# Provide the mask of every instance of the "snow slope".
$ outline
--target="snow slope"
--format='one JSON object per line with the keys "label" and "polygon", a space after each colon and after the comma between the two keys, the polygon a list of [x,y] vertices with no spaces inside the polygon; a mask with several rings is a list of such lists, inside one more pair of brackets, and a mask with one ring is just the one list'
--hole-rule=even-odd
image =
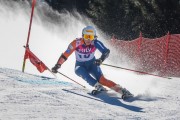
{"label": "snow slope", "polygon": [[[29,3],[24,1],[14,2],[10,0],[0,0],[0,57],[1,55],[0,64],[0,120],[27,120],[31,119],[42,120],[51,120],[71,119],[75,120],[86,119],[113,119],[117,120],[126,119],[155,119],[159,120],[170,119],[180,119],[180,114],[179,110],[180,104],[179,91],[180,78],[174,78],[170,80],[161,78],[143,75],[138,75],[128,71],[102,66],[101,67],[104,74],[107,78],[125,87],[133,93],[137,97],[128,101],[122,101],[118,95],[111,91],[107,95],[105,94],[95,97],[89,94],[92,89],[88,84],[74,74],[75,55],[70,56],[59,71],[67,75],[87,87],[87,90],[58,74],[58,79],[54,79],[52,75],[47,71],[41,74],[36,69],[28,60],[26,63],[25,73],[20,72],[22,65],[24,50],[23,45],[26,44],[30,13],[31,9]],[[75,17],[69,13],[58,13],[42,2],[38,1],[35,10],[30,39],[30,50],[37,56],[50,68],[54,66],[62,52],[64,52],[71,41],[77,37],[81,37],[81,31],[84,26],[89,25],[93,25],[93,23],[85,17],[75,12]],[[132,68],[132,67],[122,63],[119,59],[123,59],[128,60],[125,58],[119,58],[114,53],[115,49],[111,48],[111,53],[109,57],[105,62],[110,64],[128,68]],[[109,45],[105,41],[110,38],[106,36],[97,29],[98,38],[107,46]],[[46,14],[51,15],[57,20],[52,20],[47,17]],[[113,63],[112,59],[117,62]]]}
{"label": "snow slope", "polygon": [[111,91],[107,94],[101,94],[95,97],[89,94],[90,89],[83,89],[82,87],[72,83],[58,79],[51,78],[47,77],[24,73],[16,70],[4,68],[0,68],[0,119],[5,120],[45,120],[59,120],[63,119],[66,120],[74,119],[72,120],[109,119],[117,120],[130,119],[143,120],[147,119],[156,120],[180,120],[180,100],[179,95],[180,87],[179,89],[180,82],[180,78],[174,78],[171,80],[161,79],[163,80],[158,80],[158,84],[161,85],[162,90],[163,91],[156,96],[152,96],[148,94],[138,95],[133,99],[127,101],[123,101],[120,96]]}

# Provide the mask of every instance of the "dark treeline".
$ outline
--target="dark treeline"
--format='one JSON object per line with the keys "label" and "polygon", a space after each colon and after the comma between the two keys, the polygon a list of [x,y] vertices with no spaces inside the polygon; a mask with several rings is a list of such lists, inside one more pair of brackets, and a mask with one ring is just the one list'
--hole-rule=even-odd
{"label": "dark treeline", "polygon": [[114,35],[119,39],[133,39],[138,37],[141,30],[141,33],[142,31],[144,37],[152,38],[164,36],[168,31],[172,34],[175,34],[180,33],[180,0],[46,0],[46,1],[52,8],[58,10],[60,13],[64,10],[72,11],[75,9],[82,14],[86,15],[88,17],[101,29],[106,33],[110,35]]}

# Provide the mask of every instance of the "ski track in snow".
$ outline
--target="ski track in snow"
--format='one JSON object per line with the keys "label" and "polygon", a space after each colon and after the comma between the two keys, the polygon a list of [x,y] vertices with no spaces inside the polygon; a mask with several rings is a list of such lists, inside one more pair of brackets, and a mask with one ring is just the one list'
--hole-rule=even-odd
{"label": "ski track in snow", "polygon": [[4,68],[0,68],[0,119],[5,120],[26,120],[33,119],[40,120],[38,119],[49,120],[58,120],[62,119],[66,120],[74,119],[72,120],[89,119],[112,119],[116,120],[125,119],[148,120],[146,119],[158,120],[171,119],[176,120],[180,119],[180,113],[179,111],[180,107],[179,88],[180,82],[178,78],[175,78],[171,80],[167,80],[163,79],[161,83],[165,88],[163,92],[159,96],[153,97],[147,94],[141,95],[140,94],[131,99],[124,101],[120,98],[120,96],[112,91],[108,93],[103,93],[93,97],[90,93],[90,90],[83,88],[75,84],[64,81],[57,79],[35,75],[20,72],[20,71],[9,69]]}

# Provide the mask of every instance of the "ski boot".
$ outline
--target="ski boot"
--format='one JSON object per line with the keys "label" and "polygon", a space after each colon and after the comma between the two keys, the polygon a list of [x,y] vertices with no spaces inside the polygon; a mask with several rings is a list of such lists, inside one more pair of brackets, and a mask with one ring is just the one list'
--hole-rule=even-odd
{"label": "ski boot", "polygon": [[128,98],[135,96],[129,92],[126,88],[122,88],[121,92],[122,90],[122,99],[124,100]]}
{"label": "ski boot", "polygon": [[103,91],[106,91],[106,87],[105,89],[98,81],[94,86],[95,88],[96,89],[92,90],[91,94],[93,95],[97,95],[99,93]]}
{"label": "ski boot", "polygon": [[132,95],[126,88],[124,88],[117,84],[116,86],[115,84],[115,86],[110,89],[112,89],[117,92],[121,94],[122,96],[121,97],[123,100],[130,97],[133,97],[133,93]]}

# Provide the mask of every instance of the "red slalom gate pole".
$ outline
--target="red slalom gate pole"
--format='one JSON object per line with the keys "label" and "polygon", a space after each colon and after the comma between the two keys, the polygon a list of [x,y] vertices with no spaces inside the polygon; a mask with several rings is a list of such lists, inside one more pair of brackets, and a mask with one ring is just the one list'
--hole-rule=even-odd
{"label": "red slalom gate pole", "polygon": [[134,70],[126,68],[115,66],[107,64],[103,64],[101,65],[108,66],[112,67],[126,70],[140,73],[154,76],[162,78],[171,79],[173,78],[167,77],[165,77],[153,74],[141,71]]}
{"label": "red slalom gate pole", "polygon": [[[26,44],[26,48],[28,47],[29,47],[29,41],[31,29],[33,16],[35,4],[36,2],[36,0],[32,0],[32,8],[30,20],[29,28],[27,40]],[[26,50],[25,48],[25,50],[24,59],[22,68],[22,72],[24,72],[25,68],[26,58],[25,60]]]}

